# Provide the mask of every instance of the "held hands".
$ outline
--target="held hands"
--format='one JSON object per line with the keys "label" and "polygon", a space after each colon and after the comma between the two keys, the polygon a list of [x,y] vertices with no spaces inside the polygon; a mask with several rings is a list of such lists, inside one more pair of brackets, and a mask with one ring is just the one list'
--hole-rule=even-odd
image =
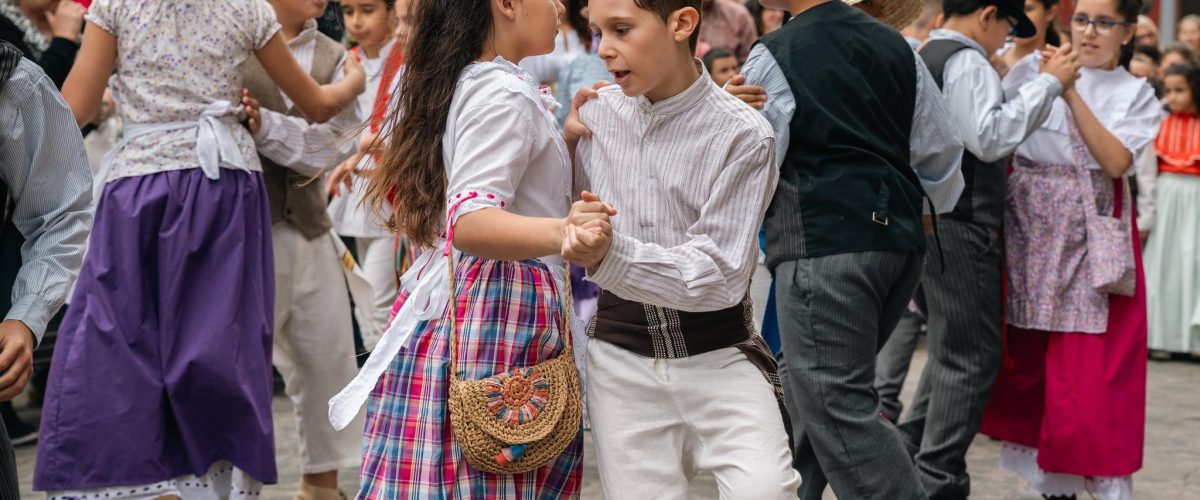
{"label": "held hands", "polygon": [[612,241],[612,228],[609,218],[616,215],[616,209],[606,202],[602,202],[598,195],[585,191],[581,195],[582,200],[574,203],[565,221],[561,254],[566,261],[573,264],[593,269],[601,264],[609,251]]}
{"label": "held hands", "polygon": [[1078,54],[1068,42],[1057,48],[1049,46],[1042,51],[1040,71],[1051,75],[1058,79],[1065,92],[1073,89],[1075,81],[1079,78],[1081,65],[1078,61]]}
{"label": "held hands", "polygon": [[259,101],[251,95],[248,89],[243,89],[242,94],[242,100],[243,110],[246,115],[246,120],[244,124],[252,136],[256,136],[260,131],[262,126],[261,113],[260,109],[261,105]]}
{"label": "held hands", "polygon": [[727,92],[745,102],[755,109],[762,110],[767,99],[767,95],[765,89],[760,86],[745,84],[746,79],[744,75],[739,74],[732,77],[724,87]]}
{"label": "held hands", "polygon": [[18,320],[8,320],[0,323],[0,401],[9,401],[22,393],[30,380],[32,373],[32,355],[34,340],[34,334],[24,323]]}
{"label": "held hands", "polygon": [[45,16],[55,38],[62,38],[79,43],[83,27],[83,20],[87,9],[77,2],[71,1],[60,1],[53,11],[46,10]]}

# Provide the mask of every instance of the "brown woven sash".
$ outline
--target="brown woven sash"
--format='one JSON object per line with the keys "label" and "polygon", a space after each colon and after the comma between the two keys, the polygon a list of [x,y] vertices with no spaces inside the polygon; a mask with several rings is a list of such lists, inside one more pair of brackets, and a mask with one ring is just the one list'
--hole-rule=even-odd
{"label": "brown woven sash", "polygon": [[784,402],[777,361],[754,327],[752,302],[748,290],[740,304],[723,310],[702,312],[687,312],[624,299],[604,290],[600,296],[596,315],[588,325],[586,335],[609,343],[640,356],[659,359],[678,359],[735,346],[757,367],[773,388],[790,440],[792,435],[791,423]]}

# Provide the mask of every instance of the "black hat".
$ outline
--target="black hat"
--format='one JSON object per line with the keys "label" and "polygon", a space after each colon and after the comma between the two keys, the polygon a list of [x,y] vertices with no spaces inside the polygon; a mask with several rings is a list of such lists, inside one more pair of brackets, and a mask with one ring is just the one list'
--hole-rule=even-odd
{"label": "black hat", "polygon": [[1024,14],[1024,2],[1020,0],[984,0],[984,4],[996,6],[1000,15],[1013,21],[1015,26],[1013,34],[1019,38],[1028,38],[1037,35],[1037,28],[1028,17]]}

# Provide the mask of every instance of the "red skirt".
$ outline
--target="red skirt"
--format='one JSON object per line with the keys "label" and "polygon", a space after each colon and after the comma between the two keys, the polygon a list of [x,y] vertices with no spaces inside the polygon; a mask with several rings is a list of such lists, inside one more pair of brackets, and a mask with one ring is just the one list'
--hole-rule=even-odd
{"label": "red skirt", "polygon": [[993,387],[980,432],[990,437],[1038,449],[1038,465],[1043,471],[1086,476],[1128,476],[1143,467],[1147,368],[1147,325],[1145,280],[1142,265],[1142,254],[1134,222],[1133,237],[1138,278],[1134,297],[1109,295],[1108,329],[1102,334],[1039,331],[1008,327],[1006,347],[1013,364],[1001,370]]}

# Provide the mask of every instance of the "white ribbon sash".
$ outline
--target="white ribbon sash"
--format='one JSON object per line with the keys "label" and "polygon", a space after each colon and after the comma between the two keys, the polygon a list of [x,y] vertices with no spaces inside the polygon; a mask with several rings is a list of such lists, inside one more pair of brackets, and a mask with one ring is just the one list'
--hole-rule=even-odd
{"label": "white ribbon sash", "polygon": [[124,137],[103,157],[99,171],[94,179],[94,199],[98,200],[107,182],[115,158],[132,140],[149,135],[193,128],[197,128],[196,154],[201,169],[209,179],[218,180],[220,167],[250,171],[230,128],[241,125],[234,120],[239,109],[228,101],[221,100],[210,103],[204,110],[196,122],[175,122],[140,124],[126,124]]}

